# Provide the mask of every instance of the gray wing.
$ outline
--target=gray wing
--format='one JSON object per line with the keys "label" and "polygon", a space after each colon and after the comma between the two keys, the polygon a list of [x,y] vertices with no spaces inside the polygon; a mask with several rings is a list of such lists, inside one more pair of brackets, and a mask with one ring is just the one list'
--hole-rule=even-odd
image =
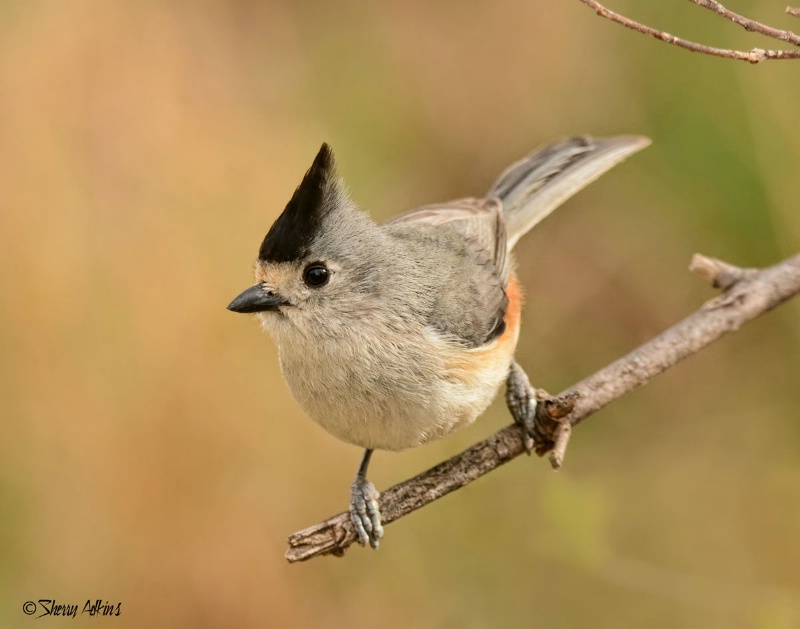
{"label": "gray wing", "polygon": [[490,257],[497,273],[506,281],[508,272],[507,232],[504,221],[502,203],[496,198],[477,199],[473,198],[465,198],[444,203],[427,205],[394,218],[383,224],[387,226],[404,223],[422,223],[434,226],[443,226],[458,233],[466,240],[474,244]]}
{"label": "gray wing", "polygon": [[[476,347],[491,341],[503,332],[508,299],[505,292],[509,270],[506,229],[501,204],[498,199],[476,199],[468,198],[445,203],[425,206],[384,223],[387,232],[405,241],[417,253],[413,253],[422,266],[429,266],[422,271],[429,280],[427,289],[433,291],[434,297],[428,316],[428,323],[448,336],[455,337],[469,346]],[[436,249],[436,256],[424,255],[432,246]]]}

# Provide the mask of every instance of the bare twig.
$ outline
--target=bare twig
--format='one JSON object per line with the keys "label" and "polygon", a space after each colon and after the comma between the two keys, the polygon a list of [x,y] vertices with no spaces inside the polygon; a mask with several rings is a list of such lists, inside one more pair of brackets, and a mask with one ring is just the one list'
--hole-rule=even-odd
{"label": "bare twig", "polygon": [[787,6],[785,12],[790,15],[796,17],[800,17],[800,8],[788,7]]}
{"label": "bare twig", "polygon": [[[743,269],[703,256],[695,256],[691,268],[713,284],[726,287],[722,294],[707,302],[697,311],[639,348],[555,397],[544,400],[545,413],[564,430],[555,429],[552,463],[561,463],[571,429],[590,415],[728,333],[800,293],[800,254],[763,270]],[[520,426],[511,425],[430,470],[383,492],[380,501],[384,524],[388,524],[413,511],[465,485],[525,452],[524,439]],[[341,555],[355,539],[347,513],[342,513],[291,536],[286,557],[291,563],[325,554]]]}
{"label": "bare twig", "polygon": [[[749,51],[726,49],[709,46],[678,37],[643,24],[610,10],[595,0],[579,0],[596,11],[598,15],[631,29],[684,49],[709,55],[746,61],[753,64],[772,59],[800,59],[800,50],[769,50],[758,48],[754,48]],[[713,3],[706,0],[689,0],[697,4],[715,10],[711,5],[718,6],[726,12],[725,16],[730,19],[734,15],[744,20],[741,16],[728,11],[718,3]],[[781,32],[751,20],[746,21],[751,25],[760,25],[758,31],[769,36],[768,31]],[[795,37],[793,33],[785,32]]]}
{"label": "bare twig", "polygon": [[796,46],[800,46],[800,37],[793,32],[777,29],[756,21],[749,19],[726,8],[720,3],[714,0],[689,0],[694,4],[706,8],[723,17],[730,20],[750,32],[755,32]]}

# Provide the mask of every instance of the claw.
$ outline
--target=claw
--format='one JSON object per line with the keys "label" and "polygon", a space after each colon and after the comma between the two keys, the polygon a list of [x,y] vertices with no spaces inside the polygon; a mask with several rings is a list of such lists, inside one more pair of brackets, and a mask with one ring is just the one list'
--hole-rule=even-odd
{"label": "claw", "polygon": [[540,438],[535,424],[537,407],[536,391],[530,384],[528,377],[523,370],[516,362],[512,362],[507,381],[506,402],[515,422],[523,428],[525,435],[524,447],[529,455]]}
{"label": "claw", "polygon": [[379,540],[384,536],[384,530],[381,523],[381,516],[377,500],[380,495],[371,482],[362,477],[357,477],[354,482],[351,491],[350,518],[356,532],[358,544],[364,546],[368,543],[374,549],[379,548]]}

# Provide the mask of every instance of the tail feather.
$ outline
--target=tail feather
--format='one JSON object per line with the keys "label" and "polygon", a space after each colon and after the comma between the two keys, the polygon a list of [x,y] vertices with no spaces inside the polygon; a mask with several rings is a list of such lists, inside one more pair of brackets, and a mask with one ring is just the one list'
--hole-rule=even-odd
{"label": "tail feather", "polygon": [[508,239],[508,250],[512,248],[521,237],[570,197],[630,155],[650,145],[650,140],[642,136],[618,136],[606,139],[595,139],[588,137],[570,138],[538,150],[509,167],[492,187],[489,196],[496,197],[502,201]]}

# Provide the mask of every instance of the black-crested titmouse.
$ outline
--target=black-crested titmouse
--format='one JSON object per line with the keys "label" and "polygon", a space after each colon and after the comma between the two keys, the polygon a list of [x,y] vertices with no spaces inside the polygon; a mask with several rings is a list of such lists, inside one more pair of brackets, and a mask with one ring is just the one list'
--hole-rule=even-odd
{"label": "black-crested titmouse", "polygon": [[[343,181],[336,176],[332,150],[324,143],[293,196],[262,242],[255,268],[256,284],[236,297],[227,308],[238,313],[256,313],[277,344],[282,372],[295,398],[309,416],[337,438],[366,449],[351,491],[350,517],[360,543],[377,548],[383,532],[375,487],[365,477],[373,449],[403,450],[443,436],[473,421],[487,408],[502,383],[515,378],[527,380],[513,359],[520,326],[521,297],[510,252],[519,239],[565,200],[631,154],[650,144],[645,137],[621,136],[608,139],[571,138],[538,150],[506,169],[484,198],[468,198],[423,207],[378,225],[349,200]],[[525,404],[535,404],[534,395],[526,395]]]}

